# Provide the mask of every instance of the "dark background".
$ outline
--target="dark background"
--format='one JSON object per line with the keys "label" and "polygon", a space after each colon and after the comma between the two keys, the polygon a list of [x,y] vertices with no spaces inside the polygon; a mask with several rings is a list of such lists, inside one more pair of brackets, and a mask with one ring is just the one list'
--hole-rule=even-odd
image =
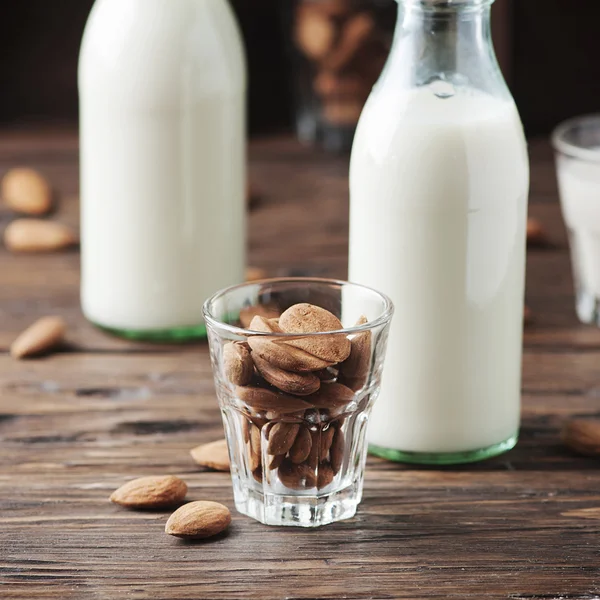
{"label": "dark background", "polygon": [[[556,123],[575,114],[600,111],[600,39],[597,32],[600,19],[600,1],[592,0],[499,0],[511,4],[508,14],[509,38],[507,75],[528,134],[547,134]],[[3,48],[0,57],[0,126],[37,125],[41,123],[75,124],[77,117],[77,56],[83,29],[93,0],[4,0],[0,29]],[[249,103],[251,134],[261,134],[290,129],[292,125],[292,103],[286,44],[288,37],[283,30],[282,10],[288,9],[290,0],[232,0],[244,32],[250,73]]]}

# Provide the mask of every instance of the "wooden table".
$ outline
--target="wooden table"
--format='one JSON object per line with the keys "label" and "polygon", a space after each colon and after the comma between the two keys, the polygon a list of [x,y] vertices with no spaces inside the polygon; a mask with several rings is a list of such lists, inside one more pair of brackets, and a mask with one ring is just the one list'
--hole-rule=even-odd
{"label": "wooden table", "polygon": [[[269,528],[235,513],[229,534],[207,543],[189,544],[163,534],[166,513],[131,513],[106,501],[110,492],[132,476],[173,473],[187,480],[192,499],[215,499],[233,508],[229,474],[202,471],[191,462],[189,448],[222,436],[206,345],[150,346],[112,339],[90,327],[81,316],[78,303],[78,252],[35,256],[13,256],[0,249],[0,593],[1,599],[190,599],[439,598],[600,599],[600,473],[597,460],[575,456],[561,446],[557,432],[565,417],[600,415],[600,330],[578,324],[574,315],[570,270],[565,234],[559,212],[551,152],[544,140],[531,143],[532,167],[531,213],[541,219],[550,234],[551,248],[529,251],[527,297],[535,318],[525,335],[522,436],[515,451],[477,465],[452,468],[416,468],[369,458],[364,499],[356,518],[318,530]],[[306,149],[287,139],[259,141],[251,147],[251,175],[263,193],[260,205],[250,216],[250,262],[275,274],[294,273],[346,276],[347,224],[347,161]],[[62,199],[57,219],[77,225],[77,147],[74,133],[8,134],[0,142],[0,171],[19,163],[41,168],[55,184]],[[69,344],[64,351],[44,359],[16,362],[6,352],[14,336],[39,315],[61,314],[70,322]],[[3,225],[12,217],[2,211]]]}

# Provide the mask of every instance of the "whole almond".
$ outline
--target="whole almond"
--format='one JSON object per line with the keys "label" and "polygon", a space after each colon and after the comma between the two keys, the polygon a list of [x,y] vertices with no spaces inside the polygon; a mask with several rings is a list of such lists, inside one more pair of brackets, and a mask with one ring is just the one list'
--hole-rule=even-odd
{"label": "whole almond", "polygon": [[198,465],[219,471],[230,471],[230,461],[226,439],[222,439],[195,447],[190,452],[193,459]]}
{"label": "whole almond", "polygon": [[269,433],[268,439],[267,454],[274,455],[286,454],[292,446],[298,433],[300,426],[298,423],[292,423],[278,422],[274,424]]}
{"label": "whole almond", "polygon": [[320,462],[320,458],[319,454],[320,450],[320,437],[321,435],[320,430],[316,429],[310,431],[311,439],[311,448],[308,456],[306,460],[306,464],[314,470]]}
{"label": "whole almond", "polygon": [[[340,365],[340,372],[348,386],[355,391],[363,387],[366,383],[370,368],[372,339],[371,331],[364,331],[353,336],[351,340],[351,349],[350,354],[346,360]],[[361,316],[355,326],[360,326],[369,322],[365,316]]]}
{"label": "whole almond", "polygon": [[250,306],[242,309],[239,316],[240,322],[243,328],[248,329],[254,317],[258,315],[268,319],[279,317],[280,312],[275,305],[264,305]]}
{"label": "whole almond", "polygon": [[303,462],[309,457],[312,445],[312,437],[309,429],[305,426],[301,426],[293,444],[289,451],[289,457],[291,461],[296,464],[299,464]]}
{"label": "whole almond", "polygon": [[574,451],[587,456],[600,456],[600,420],[572,419],[574,420],[567,421],[563,427],[561,434],[561,438],[564,444],[569,448]]}
{"label": "whole almond", "polygon": [[320,388],[321,382],[317,376],[310,372],[304,373],[297,373],[283,370],[262,359],[259,355],[253,355],[254,364],[259,372],[266,381],[283,392],[301,396],[309,395],[315,392]]}
{"label": "whole almond", "polygon": [[211,537],[218,534],[227,529],[231,522],[231,514],[228,508],[220,503],[209,501],[196,501],[185,504],[175,511],[169,518],[165,527],[165,532],[170,535],[182,538],[191,539],[199,539]]}
{"label": "whole almond", "polygon": [[285,454],[282,454],[273,456],[272,457],[269,463],[269,469],[273,470],[278,468],[282,463],[285,458]]}
{"label": "whole almond", "polygon": [[[279,325],[285,333],[319,333],[343,329],[343,325],[337,317],[327,310],[317,306],[305,303],[301,303],[292,306],[282,313],[279,319]],[[289,344],[297,348],[304,350],[317,357],[334,364],[344,361],[349,355],[351,350],[351,343],[343,333],[329,336],[310,336],[293,340],[287,340]]]}
{"label": "whole almond", "polygon": [[325,463],[322,463],[318,465],[317,483],[318,490],[328,486],[334,480],[335,474],[333,470],[329,464]]}
{"label": "whole almond", "polygon": [[11,209],[17,212],[35,216],[43,215],[50,211],[52,204],[52,194],[50,186],[45,178],[38,172],[30,168],[13,168],[6,173],[2,181],[2,194],[5,204]]}
{"label": "whole almond", "polygon": [[311,347],[310,341],[307,342],[308,350],[303,349],[295,346],[302,345],[302,340],[298,339],[293,340],[289,340],[283,337],[254,336],[247,339],[252,350],[253,356],[258,356],[264,360],[279,368],[287,371],[306,372],[320,370],[333,364],[331,360],[325,360],[314,354]]}
{"label": "whole almond", "polygon": [[10,351],[13,357],[19,359],[41,354],[47,352],[57,346],[63,341],[66,330],[66,323],[61,317],[53,316],[47,316],[39,319],[18,336],[11,346]]}
{"label": "whole almond", "polygon": [[346,386],[340,383],[335,382],[333,383],[323,383],[318,391],[311,396],[307,397],[307,401],[316,408],[325,409],[332,409],[343,408],[355,400],[356,396],[353,390]]}
{"label": "whole almond", "polygon": [[261,430],[254,424],[250,426],[250,442],[252,450],[257,456],[261,457]]}
{"label": "whole almond", "polygon": [[320,453],[319,457],[320,461],[324,461],[327,457],[329,453],[333,440],[335,433],[335,427],[329,426],[328,428],[321,431],[320,442]]}
{"label": "whole almond", "polygon": [[330,463],[332,469],[335,475],[340,471],[343,463],[345,451],[345,439],[344,434],[340,427],[336,427],[329,453],[330,451]]}
{"label": "whole almond", "polygon": [[240,386],[236,388],[236,394],[240,401],[252,408],[258,411],[275,411],[279,414],[287,414],[302,411],[312,407],[311,405],[299,398],[283,394],[279,394],[271,390],[264,388],[252,386],[248,386],[242,387]]}
{"label": "whole almond", "polygon": [[64,249],[74,245],[78,240],[70,228],[60,223],[36,219],[17,219],[7,226],[4,233],[4,243],[8,250],[15,253],[25,253],[48,252]]}
{"label": "whole almond", "polygon": [[116,490],[110,497],[111,501],[120,505],[130,508],[144,509],[148,508],[158,508],[175,505],[183,501],[187,492],[187,486],[184,481],[174,476],[149,476],[132,480],[126,483]]}
{"label": "whole almond", "polygon": [[286,459],[282,463],[278,469],[278,475],[280,480],[284,486],[290,489],[314,488],[316,484],[316,478],[314,470],[306,464],[295,464]]}
{"label": "whole almond", "polygon": [[225,376],[232,384],[244,386],[250,383],[254,372],[254,366],[249,347],[247,344],[240,342],[228,342],[223,347],[223,367]]}
{"label": "whole almond", "polygon": [[261,465],[262,461],[261,460],[261,455],[256,453],[252,446],[250,442],[246,446],[249,470],[253,472],[257,470]]}

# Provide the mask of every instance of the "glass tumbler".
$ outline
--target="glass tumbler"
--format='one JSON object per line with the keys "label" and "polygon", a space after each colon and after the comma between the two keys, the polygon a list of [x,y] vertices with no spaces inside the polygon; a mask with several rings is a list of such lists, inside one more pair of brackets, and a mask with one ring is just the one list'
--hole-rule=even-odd
{"label": "glass tumbler", "polygon": [[[216,388],[229,449],[235,504],[239,511],[265,524],[313,527],[352,517],[361,499],[367,449],[366,430],[369,414],[379,392],[389,325],[394,308],[387,297],[367,287],[335,280],[291,278],[251,282],[220,291],[206,302],[204,309]],[[320,322],[300,320],[293,328],[285,317],[308,305],[329,311],[328,320],[342,324],[333,330]],[[345,348],[338,361],[332,354],[332,349]]]}
{"label": "glass tumbler", "polygon": [[552,137],[555,154],[560,197],[563,216],[568,230],[576,299],[576,312],[581,322],[600,324],[600,115],[589,115],[574,118],[563,123],[556,128]]}

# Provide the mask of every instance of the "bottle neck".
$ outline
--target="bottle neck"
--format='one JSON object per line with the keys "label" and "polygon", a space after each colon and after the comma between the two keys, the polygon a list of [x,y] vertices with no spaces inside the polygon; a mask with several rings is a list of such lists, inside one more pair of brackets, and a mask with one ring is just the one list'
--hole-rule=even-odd
{"label": "bottle neck", "polygon": [[492,0],[399,0],[398,20],[393,47],[388,65],[389,71],[393,71],[395,79],[400,78],[403,84],[413,87],[424,85],[436,79],[448,82],[454,86],[471,87],[498,95],[506,87],[497,63],[491,38],[490,11]]}

